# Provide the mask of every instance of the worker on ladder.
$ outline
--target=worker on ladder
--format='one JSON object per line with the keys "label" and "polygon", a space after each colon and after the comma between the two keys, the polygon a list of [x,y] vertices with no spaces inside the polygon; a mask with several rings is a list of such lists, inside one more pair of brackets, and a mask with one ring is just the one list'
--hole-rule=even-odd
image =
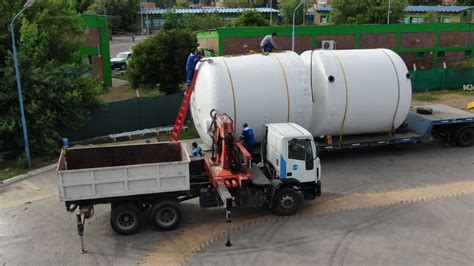
{"label": "worker on ladder", "polygon": [[186,68],[186,86],[188,86],[189,87],[192,81],[195,68],[197,64],[201,58],[201,56],[198,49],[196,48],[194,48],[190,53],[187,59]]}

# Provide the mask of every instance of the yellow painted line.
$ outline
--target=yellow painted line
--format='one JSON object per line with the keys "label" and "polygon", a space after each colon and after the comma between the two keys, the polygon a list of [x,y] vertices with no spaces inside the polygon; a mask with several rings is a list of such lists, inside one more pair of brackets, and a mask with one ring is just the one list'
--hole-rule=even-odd
{"label": "yellow painted line", "polygon": [[24,199],[13,201],[2,203],[0,203],[0,209],[4,209],[8,208],[17,207],[22,205],[27,204],[38,201],[53,197],[58,196],[58,193],[56,192],[52,193],[41,194],[33,197],[32,197]]}
{"label": "yellow painted line", "polygon": [[[449,198],[459,196],[474,194],[474,181],[459,181],[435,185],[393,190],[392,191],[368,193],[359,193],[338,197],[317,199],[311,204],[292,217],[303,217],[345,211],[379,207],[423,201],[428,201],[441,198]],[[224,236],[227,226],[226,222],[210,222],[187,229],[166,240],[160,245],[150,254],[142,260],[141,264],[146,265],[181,265],[188,261],[193,256],[219,237]],[[246,218],[240,218],[235,220],[232,225],[232,230],[236,230],[255,225],[274,221],[285,218],[272,215],[265,215],[260,217]]]}

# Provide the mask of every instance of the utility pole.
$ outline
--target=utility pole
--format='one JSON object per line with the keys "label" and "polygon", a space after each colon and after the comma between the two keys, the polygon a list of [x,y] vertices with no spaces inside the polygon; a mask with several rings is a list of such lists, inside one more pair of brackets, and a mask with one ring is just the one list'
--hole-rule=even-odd
{"label": "utility pole", "polygon": [[387,24],[390,24],[390,20],[391,6],[391,0],[388,0],[388,5],[387,20]]}
{"label": "utility pole", "polygon": [[146,20],[146,24],[147,38],[149,35],[149,26],[150,22],[148,18],[148,9],[147,0],[145,0],[145,6],[147,7]]}
{"label": "utility pole", "polygon": [[141,30],[141,36],[145,35],[144,34],[144,32],[143,23],[144,23],[143,18],[143,0],[140,0],[140,14]]}

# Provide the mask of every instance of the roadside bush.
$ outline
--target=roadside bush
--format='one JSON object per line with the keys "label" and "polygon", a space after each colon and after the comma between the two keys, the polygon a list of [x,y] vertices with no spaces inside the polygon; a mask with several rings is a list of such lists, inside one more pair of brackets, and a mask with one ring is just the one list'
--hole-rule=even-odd
{"label": "roadside bush", "polygon": [[185,81],[185,67],[187,58],[191,50],[197,47],[197,40],[194,34],[184,30],[173,29],[168,31],[161,32],[137,45],[133,47],[134,56],[127,72],[127,77],[133,89],[141,88],[146,89],[158,89],[167,94],[178,92],[181,84]]}

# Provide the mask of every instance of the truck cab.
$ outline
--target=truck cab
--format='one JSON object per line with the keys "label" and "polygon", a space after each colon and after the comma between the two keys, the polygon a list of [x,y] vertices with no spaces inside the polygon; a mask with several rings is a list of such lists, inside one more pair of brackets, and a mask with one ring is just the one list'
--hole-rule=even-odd
{"label": "truck cab", "polygon": [[321,194],[321,184],[320,180],[321,172],[321,168],[320,161],[317,155],[317,149],[312,134],[302,127],[294,123],[275,123],[264,125],[261,146],[261,151],[262,161],[265,170],[272,180],[278,183],[277,187],[296,187],[301,191],[305,199],[313,198]]}

